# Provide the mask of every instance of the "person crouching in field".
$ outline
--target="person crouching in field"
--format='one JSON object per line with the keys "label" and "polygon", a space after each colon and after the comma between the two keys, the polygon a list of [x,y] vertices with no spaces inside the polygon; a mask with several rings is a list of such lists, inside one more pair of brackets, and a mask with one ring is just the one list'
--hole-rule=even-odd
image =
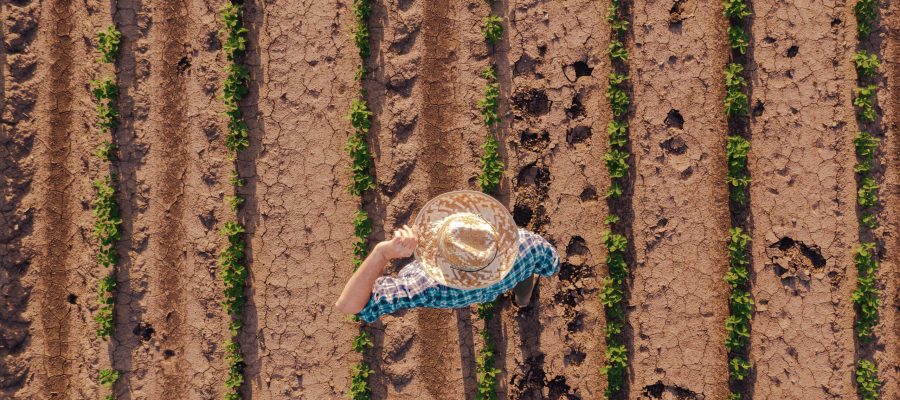
{"label": "person crouching in field", "polygon": [[[501,203],[489,196],[476,191],[455,191],[442,194],[427,202],[418,215],[412,227],[406,226],[394,232],[394,238],[378,243],[346,284],[335,305],[339,312],[355,315],[369,324],[382,316],[406,308],[456,308],[493,301],[504,292],[512,290],[517,306],[527,307],[538,276],[551,276],[559,271],[559,257],[555,248],[538,234],[518,228],[509,212]],[[414,255],[415,260],[403,268],[396,277],[382,276],[389,261]]]}

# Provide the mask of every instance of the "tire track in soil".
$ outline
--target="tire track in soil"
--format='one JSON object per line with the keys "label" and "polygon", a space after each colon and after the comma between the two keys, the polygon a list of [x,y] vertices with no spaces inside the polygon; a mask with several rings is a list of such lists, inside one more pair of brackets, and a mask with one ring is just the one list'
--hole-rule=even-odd
{"label": "tire track in soil", "polygon": [[719,8],[688,2],[665,7],[642,0],[633,3],[634,42],[630,59],[634,114],[630,122],[635,175],[632,224],[635,259],[627,325],[633,330],[629,377],[631,398],[668,398],[676,394],[692,399],[718,399],[726,397],[728,389],[724,324],[728,311],[728,286],[721,280],[728,266],[726,244],[729,217],[724,154],[727,125],[721,110],[724,91],[721,72],[726,64],[728,53],[724,29],[727,25]]}
{"label": "tire track in soil", "polygon": [[350,345],[356,333],[355,324],[333,310],[334,303],[351,271],[351,247],[356,200],[348,192],[350,162],[343,148],[351,128],[345,116],[359,87],[353,79],[360,59],[350,37],[354,18],[349,4],[306,0],[285,5],[268,5],[249,1],[245,6],[245,19],[250,30],[247,62],[251,70],[251,89],[246,107],[259,110],[244,113],[253,139],[247,153],[256,159],[256,175],[247,177],[245,215],[258,220],[247,223],[251,272],[241,345],[245,353],[247,385],[246,393],[255,398],[342,398],[349,389],[350,366],[360,359]]}
{"label": "tire track in soil", "polygon": [[900,398],[900,316],[898,312],[900,308],[900,248],[900,141],[897,136],[900,131],[900,1],[889,1],[881,7],[881,27],[884,31],[879,52],[882,64],[881,72],[885,78],[879,88],[878,103],[881,107],[883,118],[882,131],[886,133],[882,145],[883,150],[878,159],[885,168],[884,173],[884,181],[879,192],[884,209],[880,218],[882,227],[876,229],[876,235],[885,243],[880,265],[879,280],[883,286],[881,296],[882,306],[879,312],[881,320],[876,332],[878,343],[875,348],[874,357],[879,370],[879,378],[883,384],[881,394],[884,399]]}
{"label": "tire track in soil", "polygon": [[98,387],[93,381],[100,342],[96,338],[92,312],[95,303],[94,288],[96,269],[93,254],[93,240],[91,234],[93,219],[89,211],[92,194],[89,165],[92,137],[81,133],[93,131],[93,122],[88,81],[94,77],[91,38],[95,28],[91,14],[96,11],[93,3],[78,8],[63,0],[42,3],[39,20],[36,77],[43,85],[35,90],[36,139],[34,157],[38,166],[35,172],[34,202],[35,212],[33,233],[20,243],[27,253],[34,254],[33,263],[25,278],[32,290],[25,318],[32,321],[29,334],[31,340],[25,344],[30,367],[24,387],[16,393],[17,397],[81,398],[95,397]]}
{"label": "tire track in soil", "polygon": [[136,172],[139,194],[146,199],[146,214],[140,216],[140,240],[146,240],[145,249],[132,256],[135,266],[143,272],[137,284],[148,297],[139,301],[143,317],[130,332],[142,339],[133,368],[131,377],[146,381],[146,385],[139,384],[131,394],[136,398],[182,398],[187,395],[190,386],[185,372],[187,340],[185,336],[186,300],[193,296],[193,292],[187,296],[183,294],[188,264],[184,218],[187,182],[192,161],[189,157],[190,131],[185,95],[187,91],[187,35],[190,18],[186,2],[142,1],[139,12],[139,30],[146,30],[148,41],[137,44],[139,48],[147,45],[149,53],[137,55],[140,73],[146,73],[147,87],[138,101],[147,103],[137,105],[146,116],[146,122],[135,126],[139,141],[146,146],[146,162],[142,162]]}
{"label": "tire track in soil", "polygon": [[[529,308],[521,309],[511,304],[503,311],[509,341],[506,359],[509,398],[589,399],[601,397],[603,388],[597,372],[602,365],[603,343],[595,328],[603,324],[602,306],[597,295],[599,283],[596,271],[602,267],[602,255],[590,249],[601,248],[605,203],[600,201],[597,192],[607,179],[602,165],[605,125],[610,117],[599,85],[609,68],[605,55],[606,44],[597,40],[610,30],[603,16],[607,7],[594,2],[581,1],[567,4],[552,2],[531,2],[507,5],[508,50],[501,52],[500,79],[510,123],[505,139],[509,149],[508,165],[514,200],[512,210],[518,225],[540,233],[557,246],[561,259],[560,273],[555,277],[540,280]],[[567,32],[563,38],[552,32]]]}
{"label": "tire track in soil", "polygon": [[856,160],[851,140],[855,133],[852,94],[856,78],[849,59],[857,41],[852,6],[842,2],[794,2],[789,4],[763,0],[754,2],[751,47],[755,53],[748,68],[754,91],[750,128],[752,140],[748,166],[752,178],[750,204],[753,213],[751,291],[756,303],[750,347],[754,398],[829,399],[857,397],[854,386],[854,309],[850,299],[856,275],[851,252],[858,242],[855,208],[856,185],[852,166]]}
{"label": "tire track in soil", "polygon": [[0,290],[5,294],[0,309],[0,319],[4,328],[0,334],[0,397],[13,398],[18,390],[24,387],[30,372],[29,366],[32,355],[27,346],[31,336],[31,322],[24,313],[27,308],[32,286],[26,279],[35,271],[29,271],[33,253],[22,245],[33,232],[34,202],[30,195],[35,167],[31,158],[34,141],[38,131],[34,115],[36,85],[35,72],[38,61],[33,46],[38,33],[39,5],[36,1],[1,5],[3,18],[0,22],[0,177],[0,198],[4,199],[0,205],[0,264],[5,265],[0,271]]}

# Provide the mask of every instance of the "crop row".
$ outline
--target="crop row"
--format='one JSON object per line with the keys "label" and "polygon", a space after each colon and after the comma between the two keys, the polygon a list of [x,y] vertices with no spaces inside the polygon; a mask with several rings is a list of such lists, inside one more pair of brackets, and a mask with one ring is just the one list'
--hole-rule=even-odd
{"label": "crop row", "polygon": [[623,194],[624,180],[628,178],[630,166],[629,162],[630,154],[628,147],[629,128],[627,118],[631,100],[628,93],[628,51],[625,43],[629,27],[625,6],[620,0],[613,0],[608,9],[606,17],[611,29],[607,54],[613,67],[613,72],[608,75],[608,84],[605,95],[610,104],[612,119],[607,126],[609,148],[604,158],[610,179],[610,183],[606,196],[610,206],[610,213],[605,220],[608,229],[604,234],[603,238],[607,253],[605,262],[608,269],[608,275],[604,278],[600,294],[600,300],[603,305],[606,318],[605,336],[606,344],[605,362],[600,371],[606,375],[607,381],[606,397],[610,398],[621,392],[625,385],[628,361],[628,354],[623,336],[625,324],[625,298],[629,268],[626,259],[628,240],[619,225],[621,219],[617,212],[623,207],[617,207],[616,202]]}
{"label": "crop row", "polygon": [[[354,231],[352,270],[355,272],[367,255],[369,238],[372,232],[372,222],[363,206],[363,197],[366,192],[375,188],[375,181],[372,174],[373,160],[367,141],[367,135],[371,126],[372,113],[369,109],[365,98],[366,93],[362,86],[368,74],[366,62],[371,52],[368,22],[372,12],[372,6],[369,0],[353,0],[353,12],[355,20],[352,36],[360,57],[360,63],[355,78],[361,85],[359,98],[352,100],[349,112],[349,120],[353,129],[345,148],[350,158],[351,183],[349,187],[350,194],[361,198],[353,221]],[[367,378],[374,373],[365,361],[361,361],[351,367],[350,398],[354,400],[370,399],[371,391]],[[354,350],[361,354],[373,346],[372,336],[364,329],[365,325],[359,322],[359,332],[352,342]],[[360,322],[358,318],[353,317],[353,321]]]}
{"label": "crop row", "polygon": [[[745,206],[748,199],[747,195],[751,181],[747,167],[747,157],[750,150],[750,143],[742,134],[741,127],[749,113],[749,100],[746,93],[747,81],[744,75],[744,62],[750,39],[745,27],[747,18],[753,14],[746,0],[723,0],[723,14],[729,21],[727,35],[731,49],[730,60],[723,72],[726,92],[723,104],[724,113],[729,122],[726,143],[726,157],[727,161],[726,180],[729,189],[730,209],[734,215],[741,216],[741,208]],[[747,353],[754,303],[750,293],[748,245],[751,239],[741,226],[747,223],[743,218],[737,218],[731,228],[727,246],[729,266],[724,279],[730,287],[729,306],[730,313],[725,322],[726,334],[725,344],[728,354],[728,370],[732,389],[727,400],[738,400],[742,398],[742,384],[752,368]]]}
{"label": "crop row", "polygon": [[[117,124],[118,113],[116,107],[118,88],[113,78],[105,78],[91,81],[92,93],[96,103],[97,124],[101,135],[107,136],[92,154],[106,164],[104,169],[108,172],[102,177],[92,181],[95,196],[92,202],[92,212],[95,219],[93,235],[98,244],[96,261],[105,270],[105,275],[97,281],[98,308],[93,320],[97,323],[96,333],[100,339],[108,339],[114,331],[114,323],[116,276],[115,268],[119,258],[115,246],[121,235],[120,227],[122,223],[116,198],[117,194],[116,186],[117,182],[113,164],[116,158],[116,150],[114,144],[114,129]],[[121,35],[113,24],[105,30],[98,32],[98,50],[101,55],[98,61],[102,63],[115,64],[117,58]],[[120,373],[110,368],[99,371],[99,379],[101,385],[111,390],[105,399],[110,400],[114,398],[112,388]]]}
{"label": "crop row", "polygon": [[233,168],[229,182],[232,188],[232,194],[225,196],[225,202],[235,214],[235,219],[225,222],[220,229],[220,234],[226,238],[227,244],[218,257],[219,275],[223,282],[223,306],[230,319],[229,328],[229,337],[224,344],[227,371],[224,399],[235,400],[242,398],[240,389],[245,380],[243,373],[245,365],[238,337],[242,326],[242,310],[246,302],[245,287],[249,272],[246,265],[245,242],[244,236],[246,231],[238,220],[238,210],[244,200],[238,192],[245,182],[240,176],[237,166],[238,154],[249,146],[248,126],[243,119],[239,103],[248,94],[249,70],[243,63],[247,40],[246,35],[248,31],[243,25],[243,10],[238,2],[228,2],[220,9],[222,28],[219,33],[224,36],[223,49],[226,56],[225,77],[222,96],[224,107],[224,113],[227,119],[225,142]]}
{"label": "crop row", "polygon": [[[878,185],[875,177],[880,131],[876,102],[877,78],[880,62],[878,55],[860,48],[851,58],[857,72],[857,83],[853,104],[856,108],[856,115],[860,129],[853,140],[856,152],[857,160],[854,170],[858,177],[857,201],[860,227],[865,236],[875,237],[874,229],[878,227],[878,220],[875,208],[878,204]],[[875,328],[879,322],[879,311],[880,303],[877,274],[879,265],[876,241],[870,242],[863,240],[853,254],[857,272],[857,286],[850,297],[857,310],[855,329],[861,349],[857,352],[858,358],[856,373],[857,391],[862,400],[878,400],[881,383],[878,378],[877,366],[872,358],[872,351],[864,346],[873,342],[876,338]],[[861,47],[868,42],[868,37],[875,29],[878,5],[875,0],[858,0],[854,8],[857,21],[857,30]]]}
{"label": "crop row", "polygon": [[[499,145],[495,137],[495,129],[501,121],[499,112],[500,88],[496,70],[493,66],[489,66],[480,74],[486,81],[483,91],[484,97],[477,102],[477,107],[482,115],[482,119],[487,131],[487,138],[481,147],[482,153],[479,162],[482,171],[477,180],[482,192],[489,194],[494,194],[499,186],[504,173],[505,166],[498,153]],[[486,303],[479,304],[477,308],[477,316],[484,322],[480,334],[483,344],[476,358],[476,399],[497,399],[497,377],[501,371],[495,367],[495,347],[488,326],[495,313],[496,301]],[[489,14],[482,19],[482,33],[486,42],[489,46],[489,50],[502,41],[504,19],[500,16]],[[494,5],[494,0],[487,0],[489,7]]]}

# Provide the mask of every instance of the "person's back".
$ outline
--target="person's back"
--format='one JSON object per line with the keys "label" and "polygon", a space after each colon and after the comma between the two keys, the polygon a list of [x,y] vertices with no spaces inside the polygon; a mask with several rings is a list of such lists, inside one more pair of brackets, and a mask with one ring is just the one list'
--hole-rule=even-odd
{"label": "person's back", "polygon": [[[357,314],[363,321],[373,322],[382,315],[406,308],[424,307],[437,308],[454,308],[492,301],[506,291],[513,290],[518,306],[527,306],[538,276],[551,276],[559,270],[559,256],[554,247],[542,237],[532,232],[516,228],[511,215],[499,202],[484,194],[470,191],[458,191],[443,194],[429,201],[418,215],[414,228],[406,226],[395,232],[393,239],[379,243],[349,280],[336,304],[337,310],[349,314]],[[408,257],[414,253],[417,259],[403,268],[396,277],[382,276],[387,263],[393,259]]]}

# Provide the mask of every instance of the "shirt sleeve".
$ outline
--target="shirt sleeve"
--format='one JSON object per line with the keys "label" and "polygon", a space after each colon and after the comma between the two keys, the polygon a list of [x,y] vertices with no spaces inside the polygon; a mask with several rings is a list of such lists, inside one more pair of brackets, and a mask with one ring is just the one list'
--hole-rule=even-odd
{"label": "shirt sleeve", "polygon": [[374,322],[383,315],[392,313],[401,309],[426,306],[437,288],[437,282],[427,276],[417,264],[413,262],[402,269],[397,276],[382,276],[375,281],[370,299],[365,306],[356,316],[367,323]]}
{"label": "shirt sleeve", "polygon": [[526,232],[526,237],[523,244],[527,247],[527,252],[531,257],[535,264],[533,267],[533,273],[546,277],[552,276],[559,271],[560,259],[557,251],[551,243],[536,233]]}

